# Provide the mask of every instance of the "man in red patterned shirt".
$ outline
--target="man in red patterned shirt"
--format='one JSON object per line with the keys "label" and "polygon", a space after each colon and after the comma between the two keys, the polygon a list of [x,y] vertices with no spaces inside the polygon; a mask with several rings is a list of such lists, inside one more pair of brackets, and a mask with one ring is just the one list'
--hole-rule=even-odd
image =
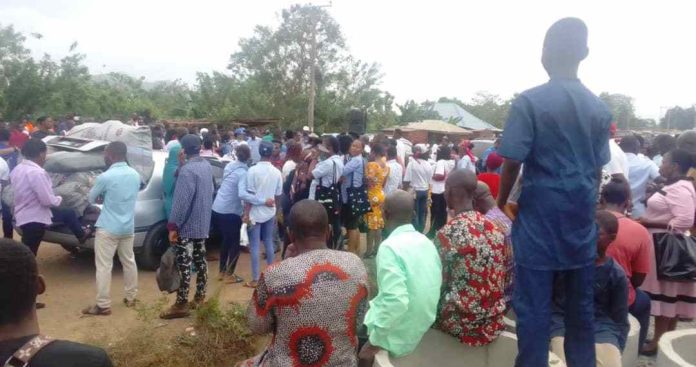
{"label": "man in red patterned shirt", "polygon": [[445,196],[448,207],[454,211],[455,215],[453,219],[437,232],[435,243],[441,257],[443,272],[443,282],[436,323],[437,328],[458,338],[460,342],[473,346],[481,346],[491,343],[504,329],[503,318],[506,308],[504,297],[506,266],[506,255],[503,231],[484,215],[474,210],[473,202],[478,180],[473,172],[466,170],[454,170],[446,180]]}

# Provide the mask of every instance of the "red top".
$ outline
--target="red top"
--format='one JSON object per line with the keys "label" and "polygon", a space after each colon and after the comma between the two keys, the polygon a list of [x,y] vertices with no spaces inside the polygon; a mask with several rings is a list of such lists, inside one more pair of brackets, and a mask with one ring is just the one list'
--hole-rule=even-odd
{"label": "red top", "polygon": [[487,184],[493,197],[497,199],[498,192],[499,192],[500,177],[497,173],[493,173],[485,172],[487,173],[482,173],[478,175],[478,180],[483,182]]}
{"label": "red top", "polygon": [[27,135],[20,131],[13,129],[10,134],[10,137],[8,142],[11,147],[15,147],[21,149],[25,143],[30,139]]}
{"label": "red top", "polygon": [[615,239],[609,246],[605,255],[612,257],[622,268],[627,276],[629,285],[628,304],[631,305],[635,302],[635,290],[630,280],[633,273],[642,273],[647,274],[650,269],[652,238],[647,229],[637,222],[618,213],[612,212],[618,219],[619,223],[618,232]]}

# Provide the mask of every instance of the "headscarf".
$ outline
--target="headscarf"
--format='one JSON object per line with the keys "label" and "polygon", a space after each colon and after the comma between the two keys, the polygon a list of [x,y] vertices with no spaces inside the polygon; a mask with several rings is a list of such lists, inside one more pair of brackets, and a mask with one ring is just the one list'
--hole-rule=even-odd
{"label": "headscarf", "polygon": [[169,154],[163,171],[162,182],[164,198],[164,209],[168,221],[171,210],[176,180],[176,172],[179,166],[179,161],[178,156],[182,148],[180,143],[176,142],[169,150]]}
{"label": "headscarf", "polygon": [[475,157],[471,151],[470,146],[471,145],[469,140],[463,140],[460,144],[460,154],[463,156],[462,152],[469,156],[471,162],[476,162],[476,158]]}

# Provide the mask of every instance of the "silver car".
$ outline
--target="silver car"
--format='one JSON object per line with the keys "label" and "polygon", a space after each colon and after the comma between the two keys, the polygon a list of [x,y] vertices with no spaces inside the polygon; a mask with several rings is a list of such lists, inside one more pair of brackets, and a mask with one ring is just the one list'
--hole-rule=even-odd
{"label": "silver car", "polygon": [[[153,173],[141,189],[136,202],[135,213],[135,223],[134,250],[139,266],[144,269],[155,270],[160,265],[160,258],[169,245],[164,208],[162,181],[162,174],[169,153],[162,151],[152,151],[152,157],[154,164]],[[77,239],[67,227],[60,223],[55,223],[47,229],[43,241],[58,244],[70,252],[78,252],[82,249],[94,249],[94,238],[90,239],[83,244],[79,243]],[[211,158],[210,161],[217,188],[221,182],[226,162]],[[88,146],[73,149],[71,150],[88,151],[103,150],[107,142],[95,141]]]}

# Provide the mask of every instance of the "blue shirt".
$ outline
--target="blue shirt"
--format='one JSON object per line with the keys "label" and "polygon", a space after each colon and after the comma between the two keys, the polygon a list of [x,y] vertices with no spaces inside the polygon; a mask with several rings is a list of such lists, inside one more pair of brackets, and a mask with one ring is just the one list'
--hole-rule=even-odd
{"label": "blue shirt", "polygon": [[630,215],[634,218],[638,218],[642,217],[645,211],[646,207],[644,202],[646,194],[647,185],[660,175],[658,166],[651,160],[644,156],[631,153],[625,153],[628,164],[628,181],[630,184],[633,207]]}
{"label": "blue shirt", "polygon": [[[9,167],[10,171],[14,169],[16,166],[18,162],[18,154],[17,152],[14,152],[0,156],[1,157],[6,161]],[[10,147],[11,146],[7,143],[0,143],[0,149],[5,149]]]}
{"label": "blue shirt", "polygon": [[240,162],[236,161],[227,165],[224,171],[222,183],[218,191],[212,207],[213,211],[220,214],[235,214],[242,217],[244,211],[242,200],[252,204],[264,204],[256,199],[255,196],[248,194],[246,186],[246,179],[248,170],[248,166]]}
{"label": "blue shirt", "polygon": [[343,169],[342,176],[346,177],[341,186],[341,192],[342,202],[346,205],[348,201],[347,188],[352,187],[360,187],[364,185],[363,177],[365,169],[365,163],[363,157],[359,155],[351,158],[345,165]]}
{"label": "blue shirt", "polygon": [[577,79],[552,79],[548,83],[524,92],[512,103],[509,116],[498,152],[503,157],[525,163],[521,195],[518,201],[519,209],[512,233],[515,260],[517,264],[536,270],[554,270],[575,269],[592,264],[595,257],[597,232],[595,218],[598,178],[601,168],[610,160],[609,141],[609,129],[612,117],[605,104],[593,94]]}
{"label": "blue shirt", "polygon": [[[612,258],[608,257],[606,263],[595,266],[594,284],[594,324],[595,344],[602,344],[607,343],[615,346],[623,352],[630,327],[628,319],[628,281],[624,271]],[[552,307],[551,337],[564,336],[565,332],[564,310],[565,306],[565,289],[564,278],[567,274],[562,273],[555,279],[554,288],[554,301]]]}
{"label": "blue shirt", "polygon": [[212,169],[209,162],[200,157],[192,157],[179,168],[168,226],[170,230],[177,230],[180,237],[190,239],[206,239],[209,235],[214,189]]}
{"label": "blue shirt", "polygon": [[134,233],[134,215],[137,196],[140,188],[140,176],[134,169],[130,167],[124,162],[119,162],[111,165],[108,170],[104,172],[96,178],[95,183],[90,192],[88,199],[90,203],[94,204],[99,197],[103,197],[103,205],[96,226],[113,235],[128,235]]}

